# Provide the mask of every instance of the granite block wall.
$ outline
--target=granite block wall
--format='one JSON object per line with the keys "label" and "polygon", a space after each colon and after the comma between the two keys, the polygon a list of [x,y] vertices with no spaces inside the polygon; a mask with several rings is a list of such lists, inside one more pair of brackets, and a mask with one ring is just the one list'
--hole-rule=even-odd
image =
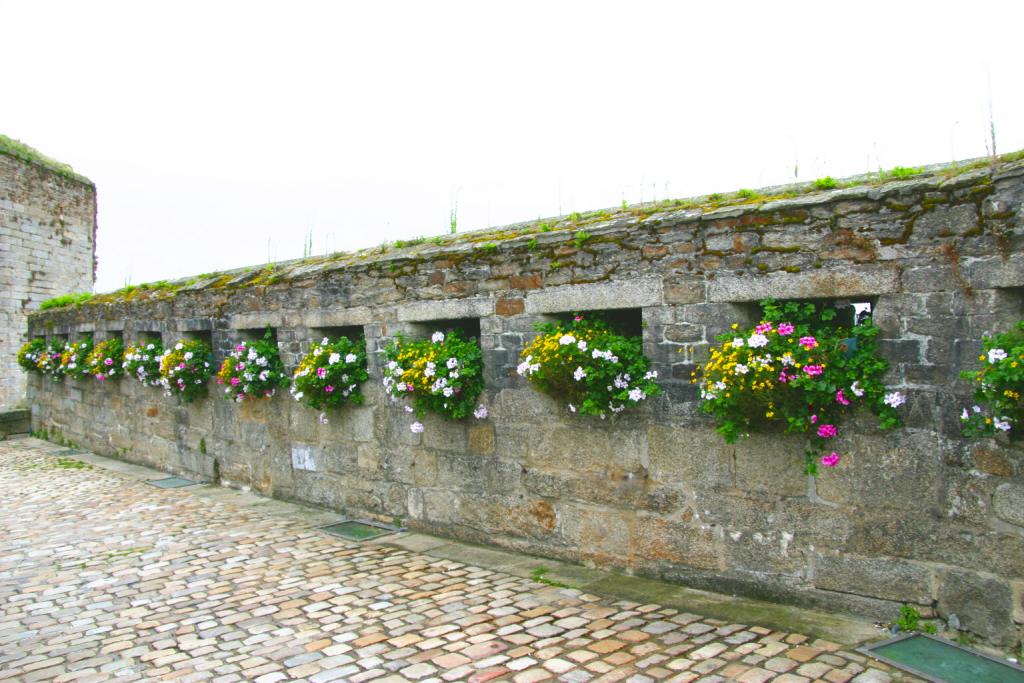
{"label": "granite block wall", "polygon": [[16,363],[16,353],[26,338],[28,312],[38,309],[40,302],[58,295],[92,290],[95,270],[96,190],[92,183],[52,170],[43,164],[26,161],[9,154],[0,145],[0,411],[13,408],[25,402],[25,378]]}
{"label": "granite block wall", "polygon": [[[289,367],[327,330],[361,330],[372,354],[366,405],[321,416],[287,396],[236,405],[215,395],[188,406],[132,381],[98,383],[31,379],[32,422],[91,449],[190,476],[403,523],[439,534],[726,591],[890,620],[903,601],[944,619],[955,613],[964,628],[994,645],[1015,645],[1024,622],[1024,453],[1017,441],[963,439],[957,418],[970,393],[958,373],[975,365],[981,337],[1024,318],[1024,162],[955,173],[945,169],[908,180],[871,183],[825,192],[767,197],[724,207],[671,204],[605,212],[347,255],[315,258],[181,281],[174,288],[100,296],[83,306],[32,315],[33,335],[122,334],[129,341],[155,331],[169,344],[188,334],[207,336],[221,357],[234,341],[272,326]],[[888,382],[908,394],[904,428],[882,434],[865,418],[841,438],[842,466],[812,479],[800,474],[804,441],[780,435],[756,436],[729,446],[700,410],[689,377],[720,331],[756,319],[758,299],[823,299],[833,306],[870,302],[891,367]],[[614,311],[641,334],[666,391],[637,412],[607,421],[577,417],[518,377],[514,366],[537,321],[576,311]],[[422,435],[409,431],[410,417],[382,395],[378,350],[398,333],[426,335],[453,320],[477,330],[485,355],[487,420],[452,423],[428,416]]]}

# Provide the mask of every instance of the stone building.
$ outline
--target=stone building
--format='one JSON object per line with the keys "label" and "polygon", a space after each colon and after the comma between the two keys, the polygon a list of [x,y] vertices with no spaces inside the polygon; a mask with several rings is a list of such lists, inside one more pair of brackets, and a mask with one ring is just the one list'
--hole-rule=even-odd
{"label": "stone building", "polygon": [[[33,424],[94,450],[189,476],[387,520],[444,535],[680,582],[691,586],[891,619],[903,603],[962,624],[964,629],[998,646],[1019,644],[1024,625],[1024,453],[1018,440],[964,438],[959,415],[971,392],[958,373],[977,366],[981,338],[1024,319],[1024,161],[1019,153],[1003,160],[931,169],[908,178],[865,177],[822,192],[806,185],[601,211],[492,230],[198,277],[156,287],[98,296],[83,305],[33,314],[30,333],[60,339],[123,337],[125,343],[160,335],[167,346],[183,338],[209,341],[218,363],[233,344],[272,329],[287,367],[294,368],[313,340],[338,332],[361,335],[372,358],[365,405],[330,413],[327,420],[283,392],[268,400],[230,403],[214,385],[210,397],[185,405],[129,378],[109,382],[30,379]],[[815,478],[801,474],[806,438],[775,432],[726,444],[703,413],[689,375],[731,323],[759,322],[758,301],[768,296],[846,308],[870,306],[889,371],[885,384],[906,394],[902,428],[881,433],[872,419],[858,419],[833,442],[844,457],[842,465]],[[640,409],[606,421],[574,415],[516,375],[520,352],[536,333],[533,324],[578,311],[607,311],[642,339],[664,392]],[[488,419],[453,422],[427,416],[423,433],[411,432],[409,417],[382,392],[380,349],[398,334],[421,336],[456,326],[481,340]]]}
{"label": "stone building", "polygon": [[90,180],[74,173],[69,167],[47,158],[21,143],[0,135],[0,411],[16,407],[24,402],[25,380],[16,363],[16,353],[26,337],[28,313],[39,308],[42,301],[62,294],[91,291],[95,280],[96,188]]}

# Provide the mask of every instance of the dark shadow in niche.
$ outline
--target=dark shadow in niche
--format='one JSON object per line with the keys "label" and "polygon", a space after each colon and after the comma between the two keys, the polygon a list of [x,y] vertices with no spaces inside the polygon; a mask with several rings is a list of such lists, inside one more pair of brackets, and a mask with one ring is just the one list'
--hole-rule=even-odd
{"label": "dark shadow in niche", "polygon": [[276,346],[278,341],[276,328],[269,326],[259,328],[249,328],[233,330],[238,341],[245,341],[250,343],[262,340],[269,329],[272,342]]}
{"label": "dark shadow in niche", "polygon": [[157,341],[163,343],[163,335],[161,332],[153,330],[138,330],[134,332],[132,343],[136,345],[140,344],[145,341],[146,343]]}
{"label": "dark shadow in niche", "polygon": [[585,320],[589,317],[599,318],[607,323],[609,329],[618,334],[629,337],[643,337],[643,327],[642,308],[623,308],[615,309],[591,310],[551,314],[545,317],[558,322],[567,324],[573,320],[576,315],[581,315]]}
{"label": "dark shadow in niche", "polygon": [[365,338],[364,329],[362,325],[352,325],[348,326],[315,327],[310,329],[310,346],[321,342],[325,337],[333,341],[343,336],[353,341]]}
{"label": "dark shadow in niche", "polygon": [[[802,304],[813,304],[819,314],[826,309],[830,308],[836,310],[836,315],[831,321],[818,321],[820,325],[834,328],[841,327],[850,328],[857,324],[869,321],[875,310],[877,297],[862,297],[785,300],[776,300],[777,305],[791,302]],[[755,325],[760,322],[763,316],[760,304],[756,302],[749,302],[737,305],[743,308],[750,326]]]}
{"label": "dark shadow in niche", "polygon": [[473,339],[479,342],[481,334],[480,318],[462,318],[460,319],[441,319],[429,321],[416,322],[411,324],[412,336],[425,338],[430,337],[434,332],[439,331],[446,333],[455,330],[459,331],[465,339]]}

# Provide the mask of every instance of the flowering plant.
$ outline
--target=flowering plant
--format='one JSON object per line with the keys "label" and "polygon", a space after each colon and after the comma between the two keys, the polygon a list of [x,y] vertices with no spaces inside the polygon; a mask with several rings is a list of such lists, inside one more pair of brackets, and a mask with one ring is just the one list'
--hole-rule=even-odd
{"label": "flowering plant", "polygon": [[269,328],[262,339],[252,342],[243,341],[225,358],[217,375],[217,383],[224,386],[224,393],[226,398],[240,402],[248,398],[268,398],[274,395],[278,387],[286,386],[288,382],[284,367]]}
{"label": "flowering plant", "polygon": [[[435,331],[430,339],[410,340],[400,337],[385,349],[386,366],[383,381],[385,389],[393,398],[412,398],[415,413],[421,417],[427,409],[451,419],[461,419],[472,413],[478,418],[486,417],[486,409],[481,406],[474,408],[476,399],[483,389],[482,368],[482,353],[476,340],[465,340],[458,330],[446,332]],[[422,423],[416,422],[410,428],[416,433],[423,431]]]}
{"label": "flowering plant", "polygon": [[332,341],[326,337],[311,348],[295,370],[290,391],[295,400],[305,399],[306,404],[315,409],[343,406],[346,402],[362,405],[364,398],[359,385],[367,379],[365,343],[359,337],[355,342],[344,335]]}
{"label": "flowering plant", "polygon": [[827,308],[820,310],[812,303],[762,301],[763,320],[753,328],[742,332],[735,323],[732,331],[718,337],[721,344],[711,350],[709,362],[692,374],[692,381],[699,384],[703,411],[715,417],[718,431],[731,443],[744,433],[771,430],[774,425],[782,425],[787,433],[810,433],[811,446],[805,454],[805,472],[816,475],[818,464],[833,468],[842,457],[830,445],[838,434],[841,416],[863,404],[877,414],[882,430],[900,425],[896,409],[906,401],[900,392],[887,392],[881,380],[889,364],[876,352],[877,327],[868,319],[848,327],[827,325],[835,318],[836,310]]}
{"label": "flowering plant", "polygon": [[978,359],[984,364],[978,371],[963,371],[960,375],[976,384],[974,396],[979,405],[974,405],[969,412],[966,408],[961,415],[964,434],[968,436],[991,436],[1001,432],[1010,434],[1011,438],[1016,437],[1017,431],[1011,431],[1024,417],[1024,403],[1021,398],[1024,393],[1024,321],[1019,321],[1013,330],[990,337],[983,337],[982,352]]}
{"label": "flowering plant", "polygon": [[62,361],[64,350],[67,344],[55,339],[48,343],[45,350],[39,353],[36,364],[42,374],[49,376],[55,381],[59,381],[63,376],[63,368]]}
{"label": "flowering plant", "polygon": [[656,382],[657,372],[649,369],[649,360],[643,355],[642,338],[624,336],[611,331],[603,321],[597,318],[586,319],[577,314],[569,324],[539,323],[536,328],[540,334],[522,351],[517,373],[526,377],[535,388],[557,399],[566,401],[571,412],[599,416],[603,419],[609,414],[617,414],[660,392]]}
{"label": "flowering plant", "polygon": [[183,401],[187,403],[207,394],[207,381],[211,374],[211,349],[204,341],[192,339],[179,341],[172,347],[166,350],[160,358],[160,384],[164,387],[166,395],[179,395]]}
{"label": "flowering plant", "polygon": [[122,366],[125,373],[133,376],[144,385],[151,386],[160,386],[160,362],[163,351],[161,339],[142,339],[136,344],[128,346],[124,353],[124,360]]}
{"label": "flowering plant", "polygon": [[24,372],[31,372],[42,373],[39,363],[41,359],[47,352],[47,345],[44,339],[38,337],[26,342],[19,350],[17,354],[17,362]]}
{"label": "flowering plant", "polygon": [[96,344],[86,357],[85,362],[89,373],[101,382],[119,375],[122,370],[123,358],[123,342],[117,338],[111,338]]}
{"label": "flowering plant", "polygon": [[85,337],[77,342],[70,342],[65,345],[60,362],[63,374],[77,380],[79,380],[90,374],[86,359],[94,347],[91,337]]}

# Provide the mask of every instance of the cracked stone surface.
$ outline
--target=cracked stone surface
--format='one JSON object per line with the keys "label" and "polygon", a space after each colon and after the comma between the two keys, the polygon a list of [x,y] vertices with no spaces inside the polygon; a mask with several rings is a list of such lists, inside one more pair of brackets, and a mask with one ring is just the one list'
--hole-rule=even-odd
{"label": "cracked stone surface", "polygon": [[662,606],[606,598],[382,544],[355,544],[325,534],[312,526],[309,509],[278,503],[242,504],[243,493],[193,489],[159,490],[117,470],[75,463],[62,447],[33,439],[0,442],[0,681],[312,681],[412,681],[436,683],[442,681],[720,681],[763,682],[916,680],[825,640],[750,624],[732,623]]}

